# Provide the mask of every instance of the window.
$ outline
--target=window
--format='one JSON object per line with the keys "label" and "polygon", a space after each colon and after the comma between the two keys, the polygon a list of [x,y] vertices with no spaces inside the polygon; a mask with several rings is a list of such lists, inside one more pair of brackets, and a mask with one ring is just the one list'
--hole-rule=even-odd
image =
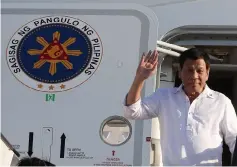
{"label": "window", "polygon": [[126,143],[130,138],[132,133],[132,127],[129,121],[123,117],[119,116],[111,116],[103,121],[100,128],[100,136],[103,142],[104,142],[109,145],[114,146],[119,146]]}

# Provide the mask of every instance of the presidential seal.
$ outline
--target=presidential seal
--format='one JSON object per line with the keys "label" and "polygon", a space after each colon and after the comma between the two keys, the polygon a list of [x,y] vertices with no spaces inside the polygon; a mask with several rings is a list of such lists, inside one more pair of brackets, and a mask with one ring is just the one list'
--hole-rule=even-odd
{"label": "presidential seal", "polygon": [[83,83],[93,75],[97,69],[101,61],[103,51],[101,39],[95,30],[88,24],[78,19],[66,16],[50,16],[48,17],[40,18],[32,21],[22,27],[14,34],[9,43],[7,49],[7,62],[10,69],[13,74],[20,82],[29,87],[42,92],[58,92],[71,89]]}

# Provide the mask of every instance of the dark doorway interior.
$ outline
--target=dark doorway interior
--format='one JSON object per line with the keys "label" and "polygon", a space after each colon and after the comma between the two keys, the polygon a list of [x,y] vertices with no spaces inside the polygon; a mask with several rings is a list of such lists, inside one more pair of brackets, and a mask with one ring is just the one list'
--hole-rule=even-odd
{"label": "dark doorway interior", "polygon": [[[233,100],[233,87],[234,79],[233,75],[229,75],[231,74],[226,72],[225,73],[219,72],[214,72],[210,74],[210,76],[209,80],[207,83],[210,88],[217,91],[222,93],[224,94],[232,100]],[[231,154],[229,150],[229,148],[225,142],[224,140],[223,145],[222,163],[222,166],[230,166],[231,164]]]}

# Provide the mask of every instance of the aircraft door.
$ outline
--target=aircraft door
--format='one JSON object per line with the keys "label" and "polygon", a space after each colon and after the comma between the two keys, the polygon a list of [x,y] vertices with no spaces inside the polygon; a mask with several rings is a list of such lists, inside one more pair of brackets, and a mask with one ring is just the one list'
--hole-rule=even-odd
{"label": "aircraft door", "polygon": [[[134,78],[137,66],[143,52],[155,49],[158,32],[158,21],[154,13],[148,8],[137,4],[93,3],[87,3],[68,2],[66,3],[55,1],[46,3],[33,1],[17,3],[2,2],[2,42],[2,68],[3,79],[2,86],[2,93],[4,97],[2,101],[2,131],[12,144],[17,144],[22,157],[29,156],[34,156],[48,160],[57,165],[90,165],[133,166],[149,165],[150,143],[145,140],[151,136],[151,121],[133,121],[123,118],[123,102],[127,92]],[[153,92],[155,88],[155,76],[146,82],[142,95],[145,96]],[[11,26],[8,25],[11,19]]]}

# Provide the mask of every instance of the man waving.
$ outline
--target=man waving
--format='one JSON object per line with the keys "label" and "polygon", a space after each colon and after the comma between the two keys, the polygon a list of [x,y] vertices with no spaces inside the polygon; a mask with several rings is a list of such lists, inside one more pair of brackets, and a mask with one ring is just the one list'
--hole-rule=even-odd
{"label": "man waving", "polygon": [[235,110],[230,99],[221,93],[210,89],[206,83],[209,77],[210,65],[209,55],[195,48],[192,48],[185,51],[181,54],[179,59],[180,69],[179,76],[183,83],[177,88],[163,88],[157,89],[154,93],[147,97],[141,98],[141,91],[146,79],[155,73],[158,61],[158,55],[157,51],[154,51],[142,56],[141,60],[137,69],[136,75],[131,87],[126,97],[124,113],[125,117],[129,119],[150,119],[158,116],[160,123],[161,149],[163,165],[165,166],[180,165],[213,165],[222,166],[222,150],[223,138],[229,147],[232,154],[236,143],[237,129],[237,119]]}

